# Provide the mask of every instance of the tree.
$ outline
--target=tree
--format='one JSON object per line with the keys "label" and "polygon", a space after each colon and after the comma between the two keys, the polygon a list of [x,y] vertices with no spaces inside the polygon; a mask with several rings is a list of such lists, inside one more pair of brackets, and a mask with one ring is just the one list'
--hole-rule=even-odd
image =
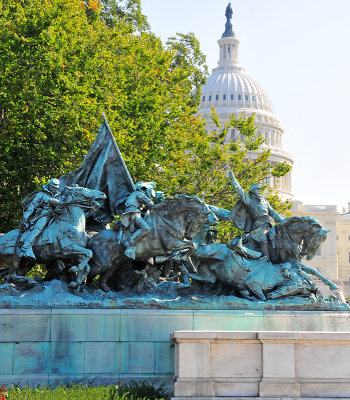
{"label": "tree", "polygon": [[[145,31],[149,30],[149,26],[146,17],[142,14],[141,7],[141,0],[101,0],[102,8],[100,16],[103,21],[109,26],[114,27],[118,21],[122,20],[130,24],[131,29],[134,31]],[[86,0],[86,5],[88,9],[91,1],[91,0]]]}
{"label": "tree", "polygon": [[1,196],[0,213],[2,217],[1,230],[8,229],[16,225],[21,214],[20,202],[23,197],[51,176],[59,176],[66,171],[76,166],[76,157],[80,155],[82,149],[87,148],[92,139],[97,116],[99,112],[98,101],[104,95],[96,91],[92,93],[91,87],[108,84],[106,70],[101,75],[96,73],[98,54],[94,46],[99,39],[78,1],[65,2],[55,0],[51,1],[13,2],[0,2],[0,102],[2,113],[0,140],[0,177]]}
{"label": "tree", "polygon": [[[105,24],[99,4],[89,1],[84,8],[79,0],[34,0],[30,2],[0,2],[0,102],[2,113],[0,139],[0,212],[1,216],[0,229],[5,231],[16,226],[21,216],[21,199],[51,177],[57,177],[77,167],[93,139],[101,121],[101,112],[105,111],[130,170],[135,180],[151,177],[162,166],[166,169],[169,157],[168,153],[179,140],[175,136],[179,130],[185,132],[190,125],[201,125],[198,119],[193,116],[196,110],[189,102],[192,97],[192,64],[174,63],[175,49],[164,47],[158,38],[150,32],[140,30],[139,1],[128,1],[124,8],[116,2],[117,12],[112,24]],[[137,32],[134,24],[139,24]]]}
{"label": "tree", "polygon": [[253,123],[249,120],[232,120],[232,127],[236,124],[247,138],[243,146],[233,143],[224,144],[224,132],[218,136],[206,134],[203,121],[197,113],[198,91],[205,78],[206,68],[198,42],[193,35],[179,35],[164,45],[145,25],[147,21],[141,14],[138,0],[110,3],[110,9],[104,11],[100,3],[90,0],[83,6],[80,0],[32,0],[28,2],[0,1],[0,216],[0,231],[6,231],[17,226],[21,216],[21,199],[50,178],[60,176],[78,167],[93,140],[101,121],[101,112],[105,112],[127,165],[134,180],[156,180],[158,188],[169,194],[184,192],[204,196],[208,202],[224,206],[233,205],[224,167],[229,163],[239,172],[238,178],[260,182],[269,171],[266,153],[250,167],[245,160],[245,152],[261,143],[261,139],[253,139]]}

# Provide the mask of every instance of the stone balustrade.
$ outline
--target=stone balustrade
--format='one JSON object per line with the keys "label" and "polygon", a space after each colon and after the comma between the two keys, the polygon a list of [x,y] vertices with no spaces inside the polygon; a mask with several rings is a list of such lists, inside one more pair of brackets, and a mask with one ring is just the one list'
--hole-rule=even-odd
{"label": "stone balustrade", "polygon": [[256,398],[267,399],[275,398],[310,399],[319,399],[350,398],[350,332],[344,332],[257,331],[176,331],[172,336],[176,346],[175,357],[175,376],[173,387],[175,400],[211,399],[221,398],[248,399]]}

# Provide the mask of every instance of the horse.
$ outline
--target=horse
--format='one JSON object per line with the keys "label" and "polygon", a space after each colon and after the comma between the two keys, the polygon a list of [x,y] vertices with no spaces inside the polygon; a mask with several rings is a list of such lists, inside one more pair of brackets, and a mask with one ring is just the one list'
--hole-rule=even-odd
{"label": "horse", "polygon": [[[325,284],[329,286],[331,290],[336,290],[340,288],[325,277],[316,270],[301,263],[302,258],[306,257],[307,260],[311,260],[315,255],[320,245],[326,240],[328,231],[324,230],[317,220],[308,216],[294,216],[285,219],[280,223],[273,226],[267,234],[267,243],[269,256],[269,260],[274,264],[280,264],[289,262],[297,268],[301,268],[305,272],[315,276],[322,280]],[[242,236],[242,240],[240,243],[239,236],[235,238],[227,245],[236,250],[240,247],[242,251],[247,250],[247,254],[251,253],[250,250],[259,255],[259,249],[253,240],[250,240],[249,233]]]}
{"label": "horse", "polygon": [[282,298],[290,296],[296,296],[309,297],[316,294],[317,288],[311,278],[300,269],[296,269],[293,265],[287,262],[283,264],[279,265],[274,264],[263,258],[259,260],[249,260],[223,244],[200,245],[193,255],[193,257],[198,263],[198,274],[190,274],[192,279],[213,284],[218,281],[242,297],[249,300],[259,300],[263,301]]}
{"label": "horse", "polygon": [[92,211],[100,206],[100,202],[106,198],[105,194],[99,191],[73,185],[71,186],[66,186],[62,194],[62,204],[55,208],[53,218],[36,240],[33,249],[36,261],[30,261],[26,258],[22,258],[16,261],[15,247],[17,247],[18,237],[20,233],[18,229],[13,230],[0,237],[0,263],[9,264],[7,281],[15,283],[33,285],[34,281],[25,276],[36,263],[41,263],[46,265],[49,271],[56,268],[58,272],[62,272],[65,268],[63,260],[78,264],[70,268],[69,272],[76,276],[69,285],[72,289],[78,287],[85,279],[90,269],[88,263],[92,255],[91,250],[87,249],[88,236],[85,230],[86,217],[84,211],[88,209]]}
{"label": "horse", "polygon": [[310,260],[315,256],[321,244],[326,240],[328,231],[324,230],[317,220],[308,216],[294,216],[286,219],[281,223],[277,224],[269,231],[268,236],[269,258],[272,263],[277,264],[288,262],[300,268],[307,273],[315,276],[322,280],[325,284],[329,286],[331,290],[336,290],[340,288],[325,277],[316,270],[301,263],[302,257]]}
{"label": "horse", "polygon": [[[150,232],[135,245],[135,261],[146,261],[154,256],[157,263],[157,257],[165,256],[169,258],[173,255],[183,262],[190,262],[190,256],[197,247],[192,239],[200,229],[211,212],[203,201],[195,196],[183,194],[167,198],[154,205],[145,219],[151,228]],[[130,260],[124,253],[126,248],[123,243],[133,234],[133,228],[123,228],[119,220],[114,228],[102,231],[90,238],[87,247],[94,253],[90,263],[91,269],[88,280],[93,281],[95,276],[100,275],[98,282],[99,287],[106,292],[110,290],[107,282],[118,269],[122,262]]]}

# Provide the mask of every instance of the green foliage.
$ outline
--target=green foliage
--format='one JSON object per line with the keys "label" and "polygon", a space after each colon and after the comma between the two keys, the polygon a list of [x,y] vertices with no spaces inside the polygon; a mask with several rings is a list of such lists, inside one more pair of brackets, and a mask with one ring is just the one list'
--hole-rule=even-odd
{"label": "green foliage", "polygon": [[172,69],[178,69],[180,67],[188,81],[189,87],[192,91],[190,100],[190,104],[198,106],[200,101],[200,94],[201,88],[206,82],[206,75],[209,73],[206,65],[206,57],[200,50],[200,45],[193,33],[185,34],[177,33],[176,37],[170,37],[167,42],[168,48],[172,50],[174,53],[172,64]]}
{"label": "green foliage", "polygon": [[45,266],[40,264],[38,264],[34,266],[26,275],[31,278],[34,279],[38,277],[40,278],[44,278],[46,276],[47,270]]}
{"label": "green foliage", "polygon": [[109,15],[116,14],[112,24],[108,26],[100,15],[103,9],[89,0],[83,8],[80,0],[33,0],[29,2],[0,2],[0,189],[0,231],[6,231],[17,226],[21,215],[21,199],[52,177],[57,177],[77,167],[81,162],[94,137],[101,122],[101,112],[105,112],[134,180],[149,179],[162,170],[159,186],[171,176],[189,145],[189,135],[202,123],[194,115],[196,110],[191,104],[193,83],[198,81],[198,69],[193,63],[202,61],[198,46],[192,52],[193,60],[185,63],[181,57],[181,51],[196,43],[192,37],[189,46],[180,46],[175,52],[176,40],[166,48],[154,34],[140,28],[136,35],[134,26],[140,11],[139,1],[117,2],[113,3],[117,11],[110,11]]}
{"label": "green foliage", "polygon": [[[192,150],[186,154],[190,162],[185,175],[181,177],[182,181],[182,187],[186,188],[186,192],[194,194],[205,199],[207,203],[230,209],[235,202],[236,198],[227,177],[228,167],[232,170],[244,190],[248,190],[251,183],[260,183],[267,198],[279,212],[286,213],[290,206],[288,202],[281,202],[275,188],[271,188],[265,181],[277,168],[281,176],[289,171],[291,167],[284,164],[282,169],[278,164],[275,168],[269,162],[270,151],[260,149],[264,141],[256,132],[254,115],[250,117],[241,116],[237,118],[233,115],[227,124],[216,132],[209,132],[209,142],[204,138],[194,137],[191,146]],[[227,140],[230,129],[234,129],[240,134],[233,140]],[[215,123],[220,127],[220,121],[213,108],[212,117]],[[256,152],[256,159],[248,159],[251,155],[251,151]],[[180,186],[174,190],[181,191]]]}
{"label": "green foliage", "polygon": [[2,218],[1,229],[7,229],[15,226],[21,213],[20,202],[22,198],[51,176],[58,176],[76,166],[76,159],[91,143],[97,120],[93,118],[93,113],[99,114],[98,93],[91,94],[91,87],[100,83],[108,84],[108,77],[104,74],[98,76],[95,72],[99,57],[94,45],[99,39],[90,25],[79,1],[65,2],[54,0],[50,1],[16,2],[0,2],[0,102],[3,114],[0,130],[0,181],[1,193],[0,214]]}
{"label": "green foliage", "polygon": [[98,385],[100,386],[95,387],[91,386],[77,385],[61,386],[55,388],[50,386],[38,386],[35,388],[15,386],[8,391],[8,398],[16,400],[30,400],[34,399],[39,400],[57,400],[65,398],[72,400],[88,400],[92,399],[97,400],[145,400],[166,399],[170,398],[169,393],[164,390],[163,385],[157,388],[145,381],[139,383],[132,381],[129,383],[123,383],[117,386],[111,385],[107,387]]}
{"label": "green foliage", "polygon": [[[264,182],[268,175],[281,176],[289,170],[290,166],[282,165],[272,168],[268,162],[269,151],[259,151],[255,161],[247,161],[250,152],[257,152],[264,140],[255,133],[254,118],[234,117],[219,132],[206,134],[204,127],[205,123],[199,115],[197,108],[201,86],[205,81],[206,70],[205,59],[193,34],[179,34],[164,45],[149,29],[146,19],[141,12],[140,0],[87,0],[82,4],[81,0],[0,1],[0,231],[5,232],[17,226],[22,214],[21,200],[50,178],[58,177],[78,167],[91,144],[102,121],[101,114],[104,110],[134,182],[156,180],[158,189],[169,195],[180,193],[196,194],[212,204],[230,209],[236,200],[226,175],[228,166],[232,169],[243,188],[247,189],[252,182]],[[277,211],[285,212],[289,205],[281,202],[273,190],[265,185],[266,196]],[[241,140],[227,141],[229,129],[238,129]],[[220,123],[213,110],[213,118],[219,127]]]}
{"label": "green foliage", "polygon": [[121,384],[116,387],[116,392],[120,398],[123,393],[128,393],[128,396],[133,396],[134,399],[139,398],[146,398],[150,400],[154,400],[164,398],[162,399],[166,399],[170,398],[170,393],[164,388],[164,384],[157,387],[144,380],[139,382],[132,380],[130,382]]}
{"label": "green foliage", "polygon": [[114,27],[118,21],[123,21],[130,24],[131,29],[137,31],[144,31],[149,30],[149,26],[146,17],[142,14],[141,9],[141,0],[101,0],[102,6],[102,10],[100,14],[101,19],[110,27]]}

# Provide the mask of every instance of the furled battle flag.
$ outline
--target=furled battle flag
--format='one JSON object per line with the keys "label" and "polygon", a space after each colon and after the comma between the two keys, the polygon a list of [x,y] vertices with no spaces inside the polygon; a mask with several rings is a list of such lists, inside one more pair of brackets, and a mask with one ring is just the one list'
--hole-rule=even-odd
{"label": "furled battle flag", "polygon": [[123,204],[129,194],[135,190],[134,185],[120,152],[106,119],[106,117],[100,127],[98,134],[90,149],[86,155],[82,164],[79,168],[67,174],[60,177],[60,188],[63,190],[65,186],[76,184],[80,186],[104,192],[107,197],[103,202],[101,207],[91,216],[87,220],[87,231],[103,229],[106,225],[113,220],[114,215],[123,213]]}

